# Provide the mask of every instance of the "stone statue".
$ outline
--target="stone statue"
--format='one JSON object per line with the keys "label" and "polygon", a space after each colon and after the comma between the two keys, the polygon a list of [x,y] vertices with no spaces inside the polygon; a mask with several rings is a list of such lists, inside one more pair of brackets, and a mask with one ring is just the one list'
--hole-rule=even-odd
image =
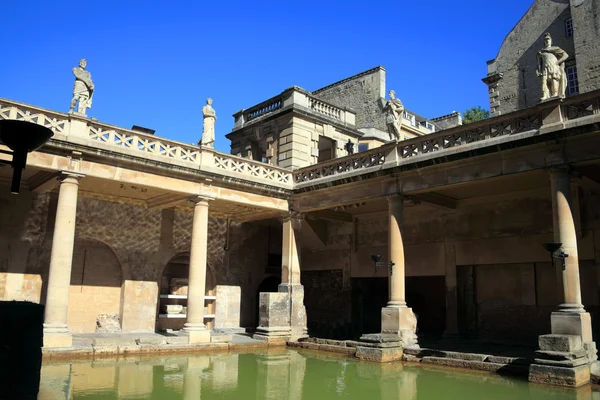
{"label": "stone statue", "polygon": [[78,103],[77,113],[85,114],[86,108],[91,108],[94,89],[94,85],[91,78],[91,74],[85,70],[88,62],[84,59],[80,59],[78,67],[73,68],[73,73],[75,76],[75,80],[73,92],[73,97],[70,106],[70,113],[74,112],[73,111],[78,100]]}
{"label": "stone statue", "polygon": [[567,82],[564,63],[569,56],[565,51],[558,47],[552,45],[552,39],[550,33],[544,35],[544,48],[537,53],[538,66],[537,75],[542,78],[542,101],[552,98],[561,97],[565,97]]}
{"label": "stone statue", "polygon": [[202,136],[201,140],[199,144],[203,146],[210,147],[214,147],[215,135],[214,127],[216,119],[216,115],[215,111],[212,106],[213,99],[209,98],[206,101],[206,105],[202,108],[203,118],[204,116],[203,125],[203,129]]}
{"label": "stone statue", "polygon": [[390,90],[389,95],[390,99],[385,106],[384,110],[386,113],[386,121],[388,132],[390,136],[390,140],[400,140],[401,134],[400,135],[404,107],[401,101],[397,98],[394,90]]}

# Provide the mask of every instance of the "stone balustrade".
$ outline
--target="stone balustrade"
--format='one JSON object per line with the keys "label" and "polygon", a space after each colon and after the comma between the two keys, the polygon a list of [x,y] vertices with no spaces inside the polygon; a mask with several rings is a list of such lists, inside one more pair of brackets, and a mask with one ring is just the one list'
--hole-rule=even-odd
{"label": "stone balustrade", "polygon": [[119,154],[146,159],[196,170],[200,173],[207,172],[229,179],[233,178],[251,183],[258,183],[278,188],[291,189],[293,184],[291,171],[274,166],[218,152],[213,149],[186,144],[98,122],[88,118],[83,118],[73,114],[59,113],[0,98],[0,119],[11,119],[29,121],[53,129],[54,135],[50,142],[59,142],[75,144]]}
{"label": "stone balustrade", "polygon": [[263,102],[246,110],[241,110],[234,114],[234,130],[239,129],[251,123],[255,122],[263,117],[284,109],[295,108],[302,111],[319,115],[340,124],[351,126],[355,126],[355,114],[350,110],[336,106],[321,100],[313,96],[308,92],[300,87],[295,86],[286,90],[279,95]]}
{"label": "stone balustrade", "polygon": [[[52,141],[68,142],[98,149],[185,167],[227,178],[263,184],[282,189],[299,189],[327,181],[348,178],[356,175],[423,161],[499,145],[508,142],[545,134],[583,125],[600,123],[600,90],[564,99],[545,102],[535,107],[410,139],[292,171],[275,166],[219,152],[212,149],[185,144],[105,124],[89,119],[43,109],[0,98],[0,119],[13,119],[33,122],[51,128],[55,134]],[[333,119],[350,112],[338,108],[328,109],[328,104],[314,99],[302,89],[294,87],[267,102],[242,113],[247,116],[253,115],[255,119],[291,105],[308,108],[321,108],[317,113],[330,112]]]}
{"label": "stone balustrade", "polygon": [[354,175],[423,161],[427,159],[471,151],[484,147],[493,146],[512,141],[540,135],[588,123],[600,123],[600,90],[561,100],[556,100],[543,103],[536,107],[472,123],[387,145],[367,151],[296,170],[294,174],[295,188],[299,189],[332,180],[348,178]]}

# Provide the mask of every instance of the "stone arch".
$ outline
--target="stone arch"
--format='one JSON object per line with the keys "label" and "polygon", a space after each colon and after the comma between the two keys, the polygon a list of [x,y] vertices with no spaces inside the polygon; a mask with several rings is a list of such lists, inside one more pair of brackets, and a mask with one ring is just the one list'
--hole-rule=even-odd
{"label": "stone arch", "polygon": [[77,237],[75,242],[71,273],[68,315],[67,322],[70,331],[74,333],[88,333],[96,331],[98,318],[105,314],[101,318],[110,321],[113,329],[120,330],[119,316],[121,307],[121,289],[124,277],[122,266],[113,249],[105,243],[96,239]]}
{"label": "stone arch", "polygon": [[[179,285],[183,288],[178,291],[184,296],[188,289],[182,289],[187,285],[187,281],[189,274],[189,263],[190,251],[184,251],[174,254],[164,265],[158,269],[158,276],[159,298],[157,304],[157,312],[159,315],[164,313],[167,304],[178,304],[183,306],[187,306],[187,300],[183,298],[170,298],[164,296],[171,294],[171,291],[176,290],[176,286]],[[211,264],[207,264],[205,291],[205,295],[215,296],[216,292],[216,277],[214,268]],[[159,317],[157,321],[157,330],[172,329],[176,330],[182,328],[185,322],[185,318],[177,319],[167,319],[163,320]],[[207,302],[206,313],[210,314],[214,314],[214,302]]]}

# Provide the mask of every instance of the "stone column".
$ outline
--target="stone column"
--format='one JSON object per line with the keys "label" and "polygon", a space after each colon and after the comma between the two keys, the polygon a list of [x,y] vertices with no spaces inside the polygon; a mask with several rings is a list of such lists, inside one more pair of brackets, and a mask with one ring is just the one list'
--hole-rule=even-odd
{"label": "stone column", "polygon": [[184,327],[184,331],[189,335],[189,343],[202,343],[210,342],[210,333],[207,329],[204,323],[205,294],[207,259],[208,231],[208,224],[209,198],[199,196],[192,201],[195,203],[193,217],[193,222],[191,243],[188,288],[187,317],[187,321]]}
{"label": "stone column", "polygon": [[388,307],[406,307],[405,294],[405,269],[403,239],[401,230],[403,215],[403,196],[396,195],[388,197],[388,203],[389,207],[388,214],[388,262],[393,263],[390,269],[389,282],[389,298]]}
{"label": "stone column", "polygon": [[53,237],[45,308],[44,325],[44,347],[72,347],[72,338],[67,326],[67,317],[75,235],[76,213],[79,179],[84,175],[68,172],[62,172],[60,178],[60,186]]}
{"label": "stone column", "polygon": [[571,188],[569,171],[565,166],[550,170],[553,219],[554,241],[562,244],[562,249],[568,256],[565,260],[565,266],[563,270],[562,260],[556,259],[555,264],[562,276],[563,303],[559,305],[558,310],[551,314],[551,335],[540,335],[538,342],[540,350],[536,351],[536,357],[529,370],[529,380],[533,382],[576,387],[590,383],[590,366],[597,358],[596,346],[592,338],[591,318],[582,305],[579,271],[577,240],[571,194]]}
{"label": "stone column", "polygon": [[304,216],[300,213],[292,212],[282,218],[283,227],[282,244],[282,282],[278,288],[278,293],[260,293],[259,308],[259,325],[255,334],[255,338],[272,342],[283,342],[287,340],[296,340],[307,335],[307,325],[306,310],[304,304],[304,289],[300,282],[300,255],[301,249],[299,238]]}
{"label": "stone column", "polygon": [[389,208],[388,257],[387,262],[391,263],[389,283],[389,301],[387,307],[382,308],[382,333],[389,333],[399,335],[403,346],[413,346],[417,344],[416,329],[416,318],[411,309],[407,307],[405,299],[405,263],[402,233],[403,201],[405,196],[397,195],[388,197]]}
{"label": "stone column", "polygon": [[307,337],[307,321],[306,310],[304,304],[304,288],[301,284],[300,259],[301,250],[300,237],[304,216],[302,213],[292,212],[285,216],[283,220],[282,267],[282,282],[279,286],[278,291],[289,294],[289,306],[291,334],[290,340],[296,340],[302,337]]}

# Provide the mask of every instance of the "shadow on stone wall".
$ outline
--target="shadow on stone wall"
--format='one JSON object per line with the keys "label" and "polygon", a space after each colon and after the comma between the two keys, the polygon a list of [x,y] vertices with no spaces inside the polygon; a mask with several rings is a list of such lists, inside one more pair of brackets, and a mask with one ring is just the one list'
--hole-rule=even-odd
{"label": "shadow on stone wall", "polygon": [[39,390],[43,340],[43,324],[44,306],[30,302],[0,301],[0,399],[36,399]]}

